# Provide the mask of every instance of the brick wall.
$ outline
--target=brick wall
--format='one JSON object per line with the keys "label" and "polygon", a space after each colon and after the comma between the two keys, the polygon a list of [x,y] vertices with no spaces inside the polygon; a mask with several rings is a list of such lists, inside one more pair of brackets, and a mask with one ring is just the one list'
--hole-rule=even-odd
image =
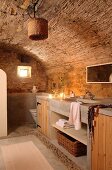
{"label": "brick wall", "polygon": [[[17,54],[14,52],[10,52],[0,51],[0,69],[4,70],[6,72],[7,76],[7,84],[8,92],[31,92],[33,85],[36,85],[38,89],[38,91],[45,91],[46,89],[46,75],[44,69],[40,63],[34,59],[28,56]],[[21,66],[24,65],[28,66],[27,65],[32,67],[32,74],[31,78],[21,78],[17,76],[17,66]]]}

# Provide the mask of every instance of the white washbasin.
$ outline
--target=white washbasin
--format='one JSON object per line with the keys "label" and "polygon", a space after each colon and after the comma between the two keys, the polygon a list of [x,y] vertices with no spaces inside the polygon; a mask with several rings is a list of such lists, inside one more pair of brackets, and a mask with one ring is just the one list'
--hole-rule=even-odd
{"label": "white washbasin", "polygon": [[77,101],[80,101],[84,103],[91,103],[89,104],[94,103],[101,103],[101,101],[100,100],[96,100],[84,99],[77,99]]}
{"label": "white washbasin", "polygon": [[77,98],[73,97],[75,98],[67,98],[63,100],[71,102],[77,102],[75,101],[79,102],[77,101],[84,103],[91,103],[89,104],[94,103],[100,103],[102,102],[98,99],[94,100],[86,99]]}
{"label": "white washbasin", "polygon": [[84,103],[86,103],[90,104],[88,103],[93,104],[95,103],[98,104],[96,103],[101,104],[112,104],[112,98],[103,98],[105,99],[102,98],[90,100],[91,99],[79,99],[81,98],[77,99],[77,101],[80,101]]}

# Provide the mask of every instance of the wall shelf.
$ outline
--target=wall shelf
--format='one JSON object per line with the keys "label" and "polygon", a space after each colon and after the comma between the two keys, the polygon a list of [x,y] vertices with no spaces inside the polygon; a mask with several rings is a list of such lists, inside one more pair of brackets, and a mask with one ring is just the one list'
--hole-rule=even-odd
{"label": "wall shelf", "polygon": [[77,140],[86,145],[87,145],[87,128],[83,127],[79,130],[76,130],[73,128],[66,129],[62,128],[59,126],[55,124],[52,124],[52,128],[53,127],[59,130],[68,135]]}

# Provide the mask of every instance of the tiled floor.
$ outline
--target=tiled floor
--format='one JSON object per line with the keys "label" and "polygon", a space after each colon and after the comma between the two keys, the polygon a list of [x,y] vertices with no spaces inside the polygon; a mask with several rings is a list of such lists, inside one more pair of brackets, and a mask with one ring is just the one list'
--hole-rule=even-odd
{"label": "tiled floor", "polygon": [[67,170],[67,167],[60,161],[59,160],[47,147],[43,144],[42,143],[36,136],[32,135],[27,135],[29,136],[14,137],[6,139],[4,139],[0,140],[0,170],[6,170],[5,167],[2,155],[1,149],[1,145],[5,145],[10,144],[19,143],[28,141],[32,141],[35,145],[41,152],[45,157],[50,164],[54,169],[55,170]]}

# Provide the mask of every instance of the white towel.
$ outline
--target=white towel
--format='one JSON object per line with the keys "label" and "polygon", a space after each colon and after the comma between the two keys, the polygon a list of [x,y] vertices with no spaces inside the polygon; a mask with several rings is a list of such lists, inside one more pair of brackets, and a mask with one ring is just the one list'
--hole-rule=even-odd
{"label": "white towel", "polygon": [[57,125],[63,128],[66,122],[69,122],[67,120],[63,120],[61,119],[60,121],[60,119],[56,122],[56,126]]}
{"label": "white towel", "polygon": [[62,121],[58,120],[56,123],[56,125],[57,125],[63,128],[74,128],[74,125],[70,125],[68,121],[66,120]]}
{"label": "white towel", "polygon": [[64,124],[65,123],[59,123],[61,122],[57,121],[56,124],[57,125],[63,128]]}
{"label": "white towel", "polygon": [[65,119],[60,119],[57,121],[62,122],[67,122],[67,120]]}
{"label": "white towel", "polygon": [[69,123],[74,125],[75,129],[75,130],[79,130],[81,127],[81,110],[80,103],[76,102],[72,102],[70,106],[69,122]]}

